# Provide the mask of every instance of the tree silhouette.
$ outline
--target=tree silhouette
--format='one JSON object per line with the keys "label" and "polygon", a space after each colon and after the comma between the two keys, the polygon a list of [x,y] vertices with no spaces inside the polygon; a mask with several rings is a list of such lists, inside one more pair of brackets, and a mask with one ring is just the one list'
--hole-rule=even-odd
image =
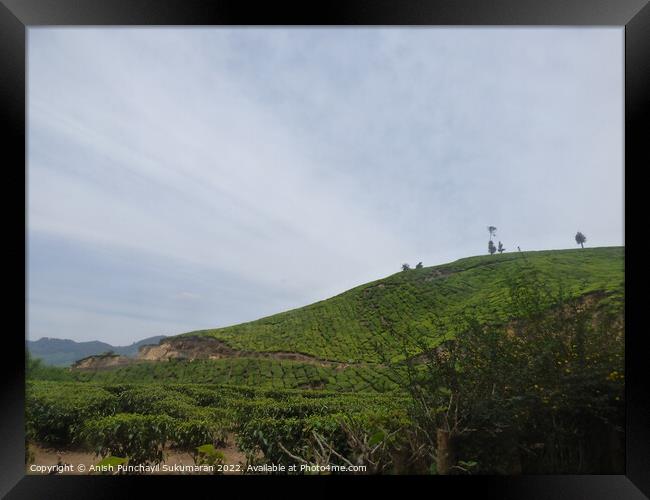
{"label": "tree silhouette", "polygon": [[505,250],[501,241],[499,241],[498,244],[498,251],[499,253],[503,253]]}
{"label": "tree silhouette", "polygon": [[497,228],[494,226],[488,226],[488,230],[490,235],[490,239],[491,241],[496,232]]}
{"label": "tree silhouette", "polygon": [[402,271],[407,271],[411,269],[409,264],[408,263],[404,263],[403,265],[402,263]]}
{"label": "tree silhouette", "polygon": [[417,269],[421,269],[423,268],[423,264],[424,263],[420,262],[414,267]]}
{"label": "tree silhouette", "polygon": [[575,236],[575,239],[578,245],[579,243],[583,249],[584,248],[584,244],[587,240],[586,236],[582,233],[579,231],[578,231]]}
{"label": "tree silhouette", "polygon": [[492,240],[489,240],[488,247],[488,248],[490,255],[493,255],[497,250]]}

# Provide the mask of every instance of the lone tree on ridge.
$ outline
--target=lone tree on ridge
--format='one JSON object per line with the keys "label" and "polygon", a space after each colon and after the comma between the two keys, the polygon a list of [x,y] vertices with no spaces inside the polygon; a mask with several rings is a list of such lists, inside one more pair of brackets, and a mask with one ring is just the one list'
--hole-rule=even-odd
{"label": "lone tree on ridge", "polygon": [[583,249],[584,248],[584,244],[587,240],[586,236],[582,233],[579,231],[578,231],[575,236],[575,239],[578,245],[579,243]]}

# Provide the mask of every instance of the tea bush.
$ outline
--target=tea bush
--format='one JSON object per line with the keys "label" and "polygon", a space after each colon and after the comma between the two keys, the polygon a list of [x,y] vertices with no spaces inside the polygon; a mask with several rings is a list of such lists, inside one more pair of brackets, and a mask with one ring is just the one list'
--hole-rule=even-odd
{"label": "tea bush", "polygon": [[94,449],[97,454],[105,457],[109,455],[128,458],[130,464],[161,463],[164,458],[163,451],[169,440],[173,439],[177,424],[175,420],[165,415],[116,414],[116,415],[86,421],[80,432],[81,439]]}
{"label": "tea bush", "polygon": [[118,400],[114,395],[102,388],[94,385],[73,383],[39,382],[29,382],[26,389],[26,418],[31,432],[36,440],[51,445],[72,444],[77,443],[78,431],[86,421],[95,417],[112,415],[118,407]]}

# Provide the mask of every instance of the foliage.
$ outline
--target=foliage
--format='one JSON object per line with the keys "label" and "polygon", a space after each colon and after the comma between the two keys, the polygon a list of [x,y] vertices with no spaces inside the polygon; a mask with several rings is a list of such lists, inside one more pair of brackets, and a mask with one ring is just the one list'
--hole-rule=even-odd
{"label": "foliage", "polygon": [[251,457],[260,451],[269,463],[290,465],[297,462],[314,465],[371,465],[371,473],[384,472],[393,466],[393,454],[397,454],[398,432],[410,424],[403,409],[394,409],[378,406],[368,408],[361,413],[350,412],[277,419],[267,417],[255,418],[244,422],[237,428],[238,446]]}
{"label": "foliage", "polygon": [[[596,291],[604,292],[603,301],[621,310],[624,285],[623,247],[593,249],[527,252],[525,261],[520,254],[504,253],[499,255],[471,257],[440,266],[422,268],[412,272],[399,272],[386,278],[357,287],[324,301],[250,322],[218,329],[189,332],[188,336],[204,335],[216,337],[237,349],[265,352],[291,352],[311,355],[321,360],[374,363],[379,362],[372,340],[388,333],[387,321],[402,332],[408,327],[425,326],[431,322],[431,312],[435,311],[437,320],[449,324],[460,311],[473,310],[479,323],[508,322],[514,317],[509,309],[507,277],[520,271],[526,262],[538,269],[541,280],[557,289],[562,281],[567,294],[576,297]],[[394,356],[399,354],[400,346],[396,343],[390,348]],[[287,386],[299,387],[289,375]],[[331,376],[331,371],[324,367],[324,380]],[[242,383],[232,378],[228,383]]]}
{"label": "foliage", "polygon": [[61,368],[48,368],[47,373],[34,375],[35,379],[46,380],[90,382],[104,384],[122,384],[137,381],[143,383],[188,383],[192,384],[249,385],[269,389],[321,389],[341,391],[388,391],[396,387],[387,370],[381,366],[362,363],[352,364],[348,367],[322,366],[298,361],[246,358],[242,357],[216,360],[174,360],[166,362],[144,362],[108,370],[86,371],[72,371]]}
{"label": "foliage", "polygon": [[126,464],[128,461],[128,459],[111,455],[104,458],[99,462],[96,465],[100,467],[108,466],[113,467]]}
{"label": "foliage", "polygon": [[[71,441],[94,450],[98,455],[126,457],[131,464],[156,463],[164,459],[164,450],[175,448],[193,452],[202,445],[223,446],[230,431],[237,432],[239,445],[247,452],[263,451],[266,460],[287,460],[288,455],[273,441],[279,438],[286,449],[303,454],[308,450],[314,433],[325,436],[347,456],[353,457],[354,449],[347,444],[345,431],[341,423],[342,419],[359,429],[368,424],[369,431],[376,435],[381,423],[393,427],[405,424],[404,397],[396,394],[342,393],[325,391],[269,390],[206,384],[128,384],[99,386],[91,383],[71,383],[31,381],[32,394],[84,394],[88,399],[81,397],[75,400],[76,412],[89,416],[83,425],[71,425],[61,430]],[[94,392],[99,392],[112,400],[111,414],[105,417],[92,410],[95,406]],[[50,435],[51,420],[29,418],[28,425],[36,430],[38,435]],[[56,398],[40,398],[37,403],[44,413],[52,413],[57,404]]]}
{"label": "foliage", "polygon": [[99,387],[83,384],[73,384],[49,382],[28,382],[26,393],[26,416],[28,432],[37,440],[50,445],[71,444],[77,443],[78,432],[86,420],[100,416],[111,415],[117,410],[117,400],[113,394]]}
{"label": "foliage", "polygon": [[[457,316],[454,322],[455,331],[450,332],[443,321],[434,325],[438,332],[432,334],[429,328],[410,328],[403,332],[393,329],[391,338],[400,338],[403,351],[402,370],[393,364],[396,376],[401,377],[400,385],[411,397],[410,414],[421,443],[428,451],[438,473],[478,472],[499,473],[536,472],[566,472],[609,471],[620,468],[620,464],[603,463],[603,457],[615,460],[618,452],[609,445],[602,446],[604,433],[611,433],[613,441],[621,443],[623,427],[623,341],[622,316],[601,307],[597,295],[577,298],[568,296],[562,287],[555,289],[542,281],[537,269],[529,266],[509,278],[509,307],[519,318],[508,324],[482,324],[469,311]],[[387,359],[382,343],[377,343],[377,350]],[[433,347],[430,341],[431,337],[442,339]]]}
{"label": "foliage", "polygon": [[86,443],[95,450],[97,454],[103,457],[111,455],[129,458],[129,463],[135,465],[162,462],[164,458],[163,451],[167,442],[174,436],[175,420],[165,415],[144,415],[119,413],[115,415],[86,421],[80,433]]}
{"label": "foliage", "polygon": [[107,475],[112,472],[113,475],[117,475],[121,472],[117,467],[121,465],[126,465],[129,459],[110,455],[105,457],[96,464],[97,470],[100,473],[98,474]]}
{"label": "foliage", "polygon": [[218,450],[211,444],[206,444],[197,447],[194,457],[195,464],[200,465],[205,465],[213,467],[216,474],[222,473],[222,470],[217,466],[223,465],[225,458],[224,454]]}
{"label": "foliage", "polygon": [[257,351],[305,353],[316,357],[310,361],[240,356],[226,359],[140,363],[107,370],[88,371],[48,368],[26,357],[28,378],[26,420],[27,439],[47,444],[89,446],[101,455],[123,457],[131,463],[157,463],[169,448],[193,452],[198,460],[219,460],[207,451],[223,446],[232,434],[250,459],[279,463],[364,464],[374,473],[396,472],[480,473],[612,471],[598,462],[612,450],[594,448],[606,435],[617,441],[622,433],[623,391],[623,251],[619,248],[576,250],[473,257],[442,266],[421,268],[366,284],[320,303],[233,327],[191,333],[219,338],[236,348]]}

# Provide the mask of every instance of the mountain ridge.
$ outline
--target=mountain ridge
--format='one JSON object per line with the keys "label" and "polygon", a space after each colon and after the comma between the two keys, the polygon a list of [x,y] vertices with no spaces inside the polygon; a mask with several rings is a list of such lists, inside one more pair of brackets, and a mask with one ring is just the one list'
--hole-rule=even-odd
{"label": "mountain ridge", "polygon": [[69,339],[63,339],[48,337],[42,337],[36,341],[26,340],[26,347],[32,357],[41,359],[44,364],[54,366],[68,366],[76,361],[85,357],[102,354],[111,351],[117,354],[131,357],[137,355],[140,347],[144,345],[157,344],[167,336],[159,335],[142,339],[126,346],[114,346],[108,343],[100,341],[85,341],[79,342]]}

